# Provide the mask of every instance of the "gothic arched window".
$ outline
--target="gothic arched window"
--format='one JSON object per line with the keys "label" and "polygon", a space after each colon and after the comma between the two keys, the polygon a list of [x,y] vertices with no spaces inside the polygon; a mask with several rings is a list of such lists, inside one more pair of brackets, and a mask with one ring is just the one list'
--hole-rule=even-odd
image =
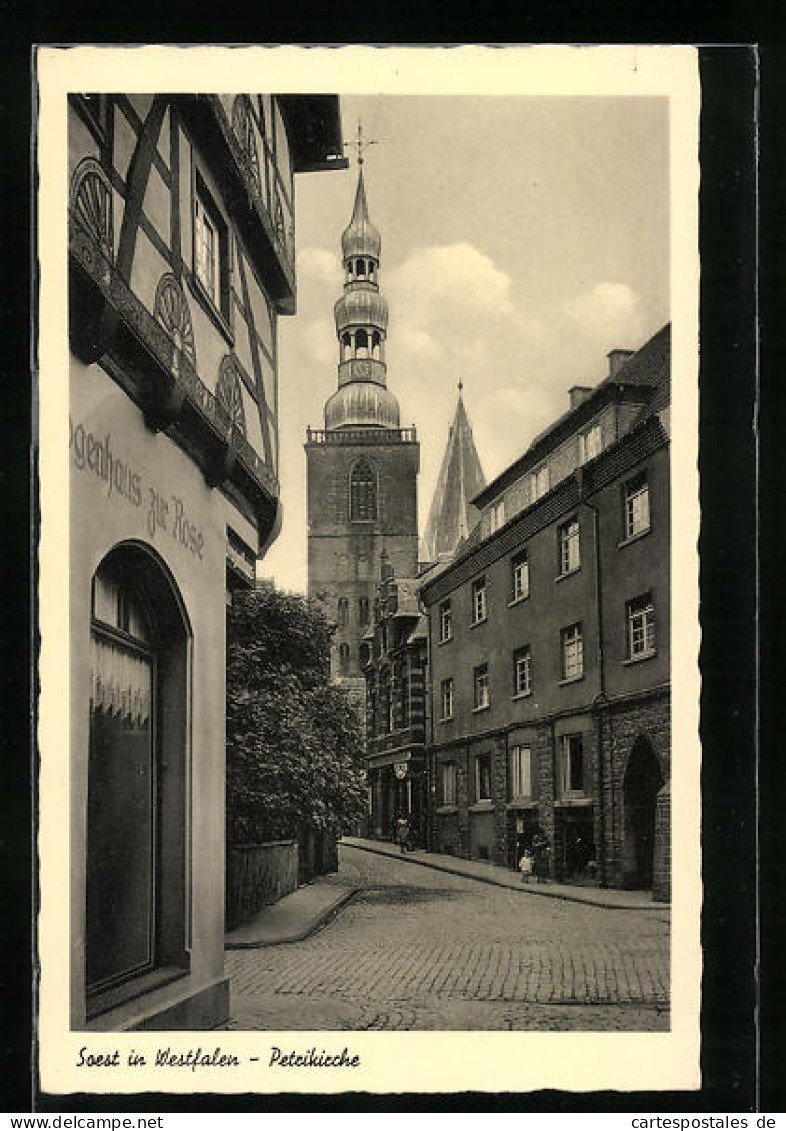
{"label": "gothic arched window", "polygon": [[348,600],[345,596],[338,599],[338,625],[342,627],[346,626],[348,622]]}
{"label": "gothic arched window", "polygon": [[375,472],[367,460],[360,460],[352,468],[350,488],[350,521],[374,521],[377,517],[377,493]]}
{"label": "gothic arched window", "polygon": [[340,675],[347,675],[349,671],[350,651],[348,643],[342,642],[339,647],[339,657]]}

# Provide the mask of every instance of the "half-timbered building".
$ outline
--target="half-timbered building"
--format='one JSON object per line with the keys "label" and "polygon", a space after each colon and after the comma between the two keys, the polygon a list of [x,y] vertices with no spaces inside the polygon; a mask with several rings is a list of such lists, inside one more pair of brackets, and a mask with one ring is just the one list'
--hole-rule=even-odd
{"label": "half-timbered building", "polygon": [[69,103],[70,506],[71,978],[71,1018],[73,1028],[208,1028],[228,1015],[228,987],[223,968],[224,885],[225,607],[234,589],[253,584],[256,563],[280,527],[277,319],[296,310],[294,174],[344,166],[337,99],[333,96],[73,94]]}

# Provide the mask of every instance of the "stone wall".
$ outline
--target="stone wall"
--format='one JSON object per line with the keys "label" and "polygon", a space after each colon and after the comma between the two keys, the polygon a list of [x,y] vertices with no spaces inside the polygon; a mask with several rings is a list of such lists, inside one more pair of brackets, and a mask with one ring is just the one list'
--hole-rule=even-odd
{"label": "stone wall", "polygon": [[252,845],[230,845],[227,850],[226,902],[226,928],[230,930],[249,921],[262,907],[273,903],[298,887],[298,844],[293,839]]}

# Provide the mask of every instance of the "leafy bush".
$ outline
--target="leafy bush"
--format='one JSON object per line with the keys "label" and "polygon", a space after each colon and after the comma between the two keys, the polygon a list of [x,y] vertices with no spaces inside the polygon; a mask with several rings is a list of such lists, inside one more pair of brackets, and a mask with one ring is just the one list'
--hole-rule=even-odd
{"label": "leafy bush", "polygon": [[345,690],[329,683],[330,627],[323,614],[304,598],[265,587],[238,596],[228,612],[227,725],[227,835],[230,843],[250,843],[295,836],[306,826],[339,834],[364,813],[366,795],[361,724]]}

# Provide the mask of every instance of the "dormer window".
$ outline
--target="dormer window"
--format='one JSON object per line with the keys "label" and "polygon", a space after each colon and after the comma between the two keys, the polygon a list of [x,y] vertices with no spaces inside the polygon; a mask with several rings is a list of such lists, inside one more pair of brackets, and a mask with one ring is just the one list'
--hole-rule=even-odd
{"label": "dormer window", "polygon": [[534,502],[548,492],[550,480],[548,465],[544,465],[532,473],[530,477],[531,501]]}
{"label": "dormer window", "polygon": [[600,424],[596,423],[586,431],[579,435],[579,463],[582,464],[591,460],[600,454],[602,444]]}

